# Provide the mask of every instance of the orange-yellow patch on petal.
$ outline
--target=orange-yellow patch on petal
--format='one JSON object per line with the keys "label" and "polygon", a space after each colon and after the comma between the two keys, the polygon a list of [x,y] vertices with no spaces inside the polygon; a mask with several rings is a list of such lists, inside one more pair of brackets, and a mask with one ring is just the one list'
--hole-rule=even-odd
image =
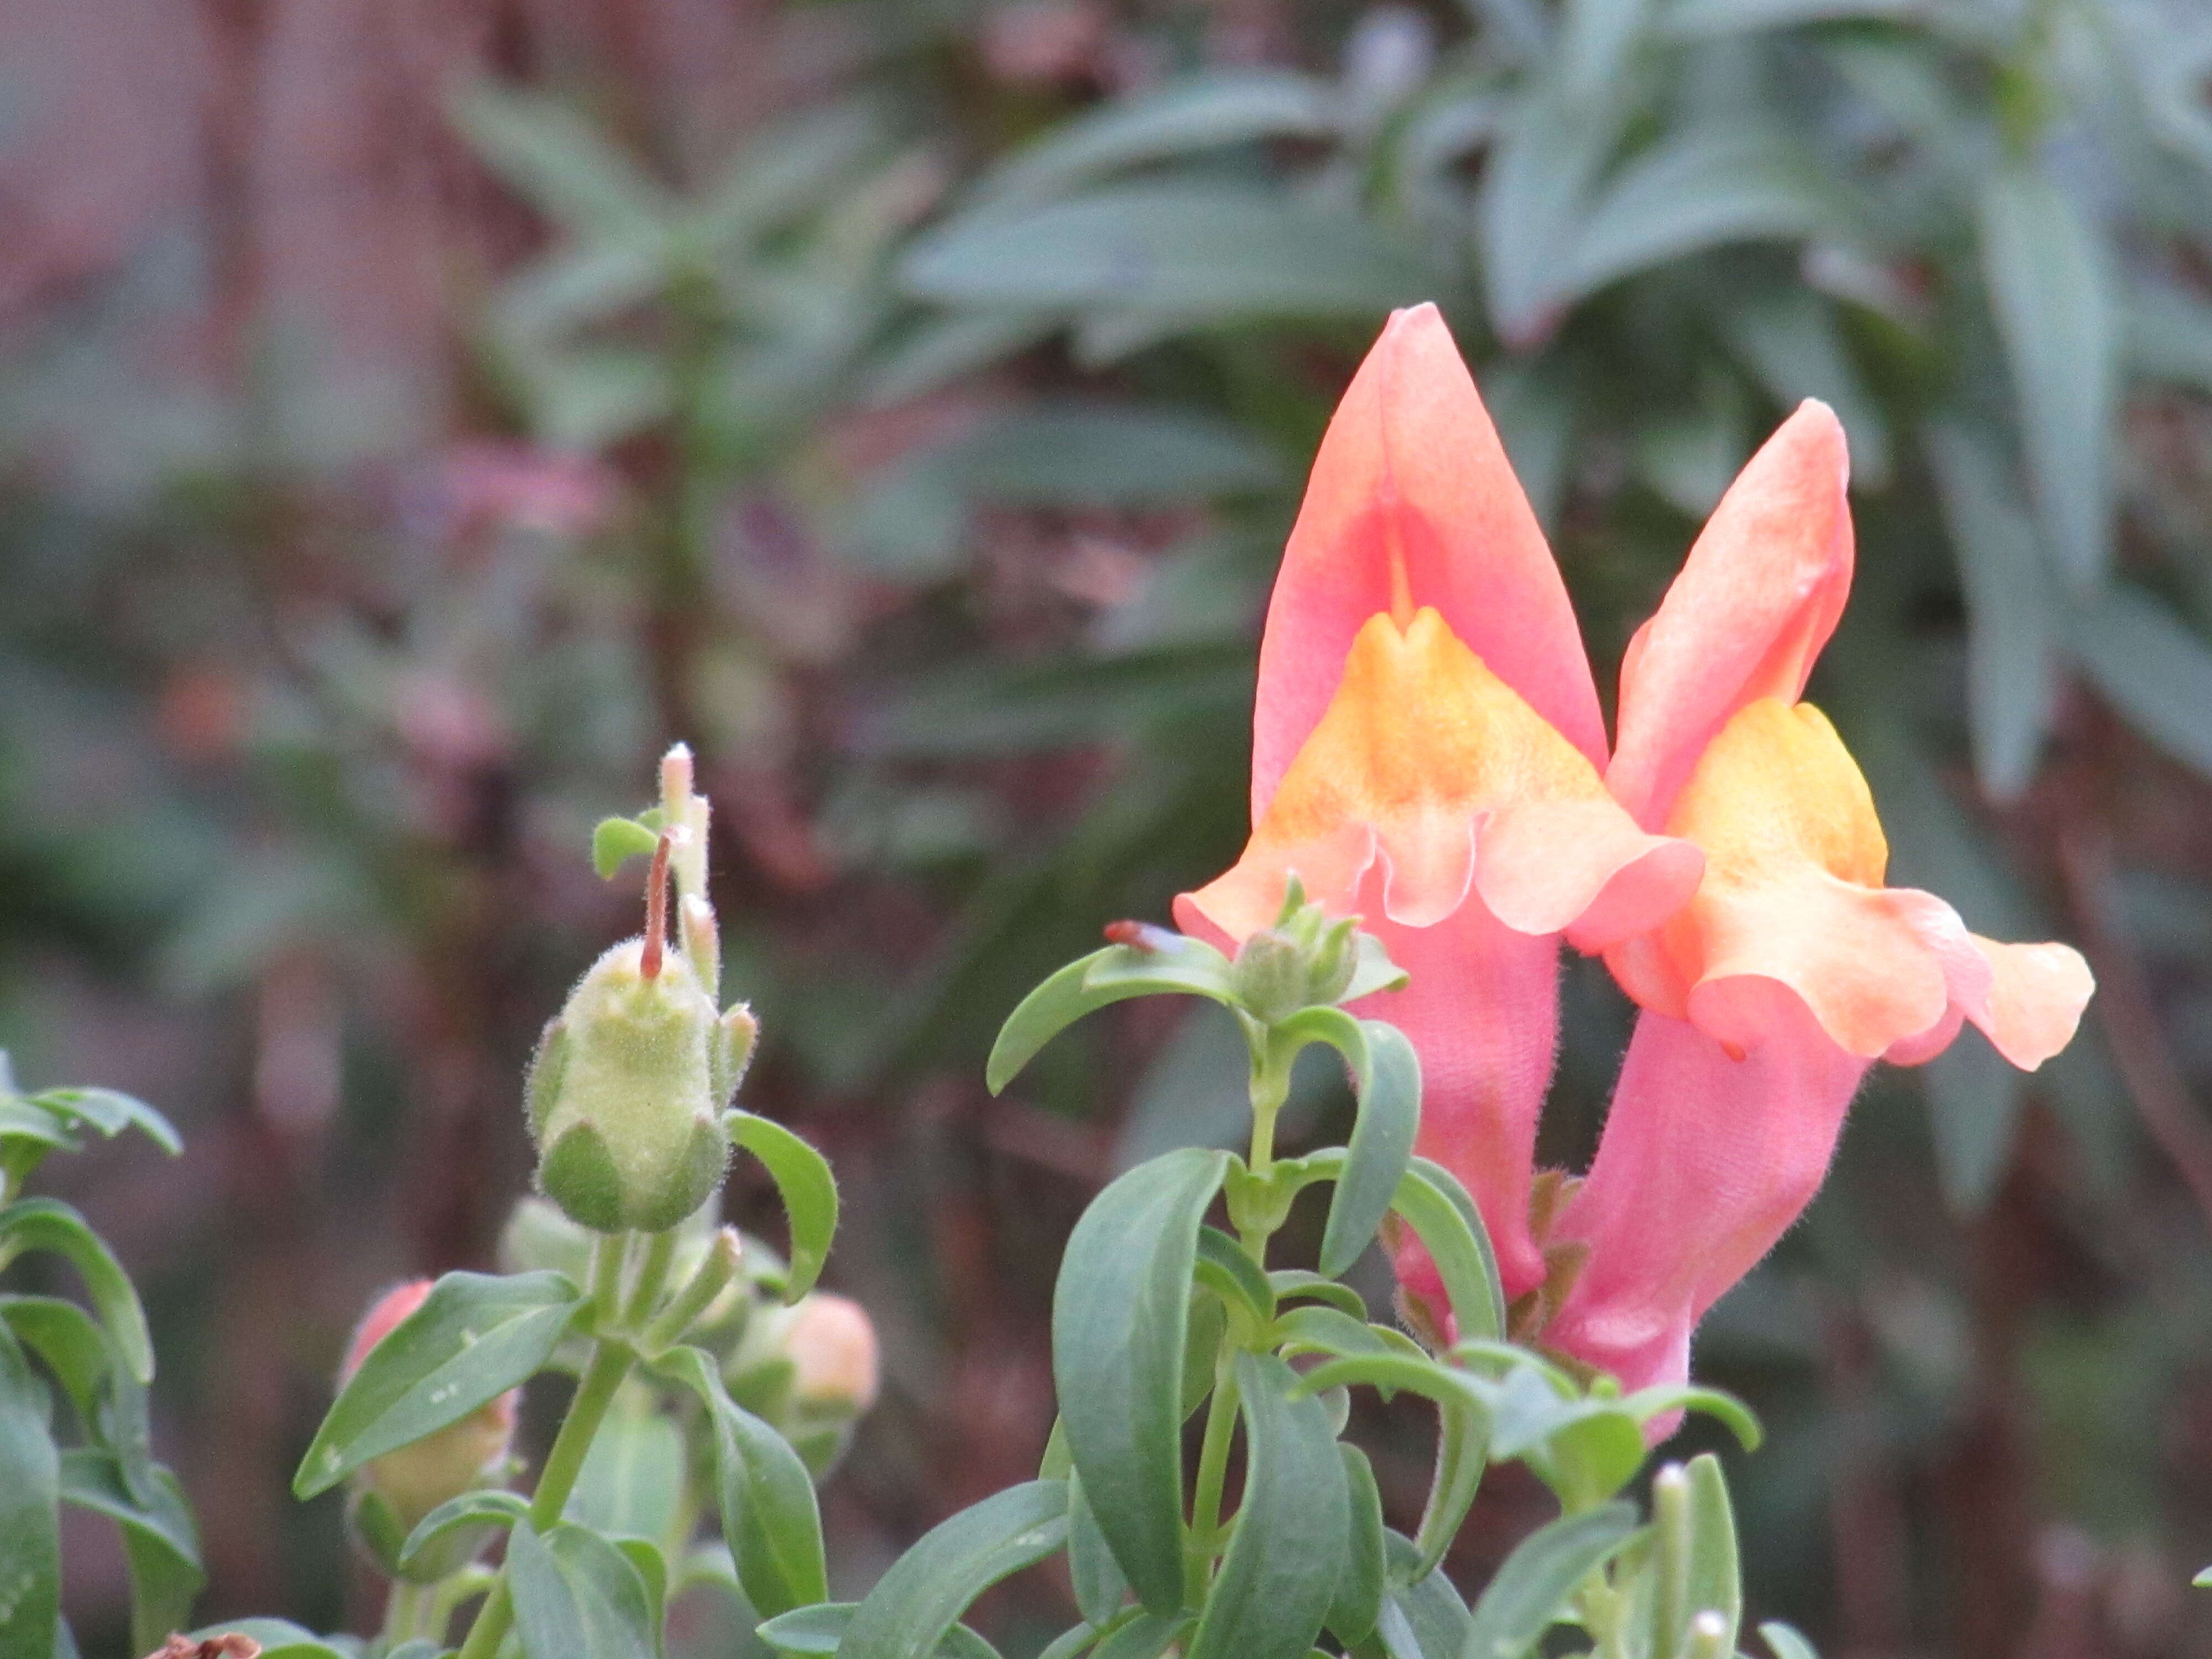
{"label": "orange-yellow patch on petal", "polygon": [[1349,910],[1369,866],[1383,862],[1382,908],[1390,920],[1411,927],[1432,927],[1456,912],[1473,892],[1514,931],[1537,936],[1590,924],[1589,948],[1654,926],[1689,898],[1702,864],[1693,848],[1641,832],[1607,794],[1595,766],[1456,636],[1436,611],[1422,608],[1402,629],[1390,615],[1372,616],[1355,637],[1334,696],[1285,772],[1237,867],[1194,896],[1198,908],[1235,939],[1271,921],[1287,875],[1295,870],[1316,900]]}
{"label": "orange-yellow patch on petal", "polygon": [[1739,709],[1706,749],[1675,802],[1666,828],[1705,851],[1706,878],[1693,902],[1662,927],[1607,953],[1617,978],[1639,1004],[1671,1018],[1688,1019],[1734,1052],[1746,1052],[1777,1026],[1775,996],[1786,992],[1809,1010],[1829,1038],[1851,1055],[1917,1063],[1945,1048],[1963,1019],[1976,1023],[2014,1063],[2032,1068],[2069,1041],[2092,988],[2086,964],[2066,945],[2000,945],[1969,935],[1952,907],[1925,891],[1884,887],[1888,851],[1866,781],[1830,724],[1814,707],[1765,698]]}

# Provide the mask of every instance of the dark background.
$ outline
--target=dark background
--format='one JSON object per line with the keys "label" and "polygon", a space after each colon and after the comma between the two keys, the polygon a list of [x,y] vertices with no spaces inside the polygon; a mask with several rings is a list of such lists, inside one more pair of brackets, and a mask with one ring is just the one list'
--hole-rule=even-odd
{"label": "dark background", "polygon": [[[852,1592],[942,1515],[1031,1471],[1052,1416],[1045,1319],[1060,1241],[1091,1190],[1145,1149],[1234,1131],[1242,1080],[1226,1029],[1168,1002],[1129,1005],[1070,1034],[1000,1102],[981,1089],[981,1054],[1019,992],[1122,915],[1154,918],[1238,848],[1256,615],[1320,425],[1389,304],[1434,296],[1449,312],[1550,527],[1608,696],[1619,654],[1735,466],[1800,395],[1834,402],[1854,439],[1861,580],[1815,686],[1873,778],[1902,882],[1938,889],[1983,933],[2081,943],[2102,988],[2075,1048],[2020,1083],[1971,1037],[1935,1066],[1875,1075],[1810,1216],[1706,1327],[1697,1363],[1765,1414],[1769,1448],[1734,1459],[1754,1611],[1796,1620],[1832,1655],[2137,1656],[2212,1653],[2212,1610],[2186,1587],[2212,1548],[2212,39],[2186,0],[1498,0],[1364,9],[1336,0],[13,0],[0,9],[0,1034],[26,1086],[94,1082],[142,1092],[185,1131],[181,1162],[126,1144],[51,1164],[40,1184],[83,1206],[144,1285],[162,1355],[156,1438],[198,1504],[213,1577],[203,1613],[372,1620],[376,1587],[344,1559],[335,1499],[299,1509],[285,1492],[349,1323],[392,1279],[484,1263],[528,1170],[518,1079],[539,1023],[635,905],[589,872],[590,824],[646,801],[659,745],[688,736],[713,796],[727,975],[764,1020],[748,1097],[832,1155],[848,1214],[829,1279],[870,1307],[886,1348],[886,1395],[824,1498],[836,1578]],[[1574,965],[1547,1157],[1586,1157],[1626,1029],[1603,973]],[[120,1653],[120,1556],[92,1524],[70,1534],[70,1607],[90,1652]],[[1393,1509],[1419,1504],[1428,1431],[1411,1406],[1369,1422]],[[1470,1586],[1545,1505],[1502,1484],[1454,1558]],[[1033,1575],[985,1618],[1017,1655],[1065,1621],[1062,1591]],[[741,1180],[732,1212],[774,1236],[773,1196]],[[1312,1123],[1344,1109],[1318,1076]]]}

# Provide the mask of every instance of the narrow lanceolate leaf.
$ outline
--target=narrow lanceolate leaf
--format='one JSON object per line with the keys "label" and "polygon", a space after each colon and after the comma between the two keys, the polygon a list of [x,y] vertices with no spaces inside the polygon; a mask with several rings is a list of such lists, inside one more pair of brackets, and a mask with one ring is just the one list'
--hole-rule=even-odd
{"label": "narrow lanceolate leaf", "polygon": [[1462,1339],[1502,1340],[1505,1332],[1504,1298],[1493,1251],[1479,1212],[1462,1185],[1447,1170],[1428,1159],[1415,1158],[1393,1197],[1390,1208],[1411,1226],[1437,1265]]}
{"label": "narrow lanceolate leaf", "polygon": [[2017,797],[2033,773],[2052,702],[2052,610],[2046,586],[2040,541],[2033,521],[2021,508],[2009,469],[1986,436],[1955,422],[1930,426],[1924,438],[1946,525],[1959,562],[1968,616],[1968,714],[1978,779],[1984,793],[2000,802]]}
{"label": "narrow lanceolate leaf", "polygon": [[774,1427],[732,1402],[712,1358],[700,1349],[679,1347],[652,1361],[653,1370],[690,1391],[707,1408],[715,1449],[715,1479],[723,1528],[744,1593],[761,1616],[769,1617],[827,1599],[826,1568],[818,1509],[811,1477],[799,1455]]}
{"label": "narrow lanceolate leaf", "polygon": [[2118,331],[2106,252],[2095,230],[2075,204],[2048,178],[2028,167],[2011,167],[1991,176],[1977,203],[1984,274],[2014,383],[2032,497],[2061,565],[2085,588],[2101,580],[2111,562],[2112,498],[2111,433],[2116,402]]}
{"label": "narrow lanceolate leaf", "polygon": [[182,1490],[167,1469],[157,1471],[155,1503],[143,1504],[127,1486],[112,1454],[79,1447],[61,1455],[59,1492],[62,1501],[108,1516],[120,1528],[131,1583],[133,1650],[149,1650],[187,1622],[192,1602],[205,1582],[196,1532]]}
{"label": "narrow lanceolate leaf", "polygon": [[48,1397],[19,1345],[0,1326],[0,1659],[52,1659],[59,1625],[60,1565],[58,1511],[58,1462],[51,1437]]}
{"label": "narrow lanceolate leaf", "polygon": [[76,1211],[57,1200],[26,1199],[0,1209],[0,1264],[28,1250],[47,1250],[64,1256],[77,1269],[104,1325],[133,1376],[143,1384],[154,1376],[154,1358],[150,1338],[135,1289],[113,1255]]}
{"label": "narrow lanceolate leaf", "polygon": [[814,1286],[831,1247],[838,1219],[838,1195],[834,1175],[828,1163],[816,1149],[790,1130],[766,1118],[739,1110],[730,1113],[726,1119],[733,1140],[767,1167],[775,1182],[789,1222],[791,1250],[785,1300],[793,1304]]}
{"label": "narrow lanceolate leaf", "polygon": [[1079,1477],[1072,1474],[1069,1482],[1067,1559],[1078,1607],[1090,1624],[1103,1626],[1120,1608],[1129,1587],[1081,1490]]}
{"label": "narrow lanceolate leaf", "polygon": [[2212,706],[2212,648],[2162,605],[2131,586],[2115,583],[2069,617],[2066,643],[2095,685],[2139,731],[2192,768],[2212,775],[2212,724],[2204,715]]}
{"label": "narrow lanceolate leaf", "polygon": [[661,1650],[658,1622],[653,1619],[647,1588],[631,1561],[611,1543],[587,1528],[563,1523],[541,1534],[526,1522],[510,1534],[506,1565],[516,1626],[526,1659],[657,1659]]}
{"label": "narrow lanceolate leaf", "polygon": [[[1793,1626],[1783,1621],[1771,1620],[1759,1626],[1759,1633],[1775,1659],[1819,1659],[1819,1655],[1810,1642]],[[2201,1588],[2205,1583],[2205,1575],[2201,1573],[2196,1582]]]}
{"label": "narrow lanceolate leaf", "polygon": [[40,1091],[28,1103],[55,1114],[66,1122],[88,1125],[110,1139],[134,1127],[171,1157],[182,1153],[182,1138],[161,1112],[137,1098],[110,1089],[63,1087]]}
{"label": "narrow lanceolate leaf", "polygon": [[457,1272],[442,1277],[420,1307],[374,1347],[338,1395],[294,1479],[294,1494],[303,1500],[330,1488],[365,1462],[453,1423],[532,1376],[542,1367],[583,1302],[582,1295],[568,1278],[549,1271],[499,1277]]}
{"label": "narrow lanceolate leaf", "polygon": [[1394,1530],[1385,1533],[1387,1587],[1376,1634],[1389,1659],[1462,1659],[1471,1626],[1471,1614],[1449,1577],[1442,1571],[1421,1568],[1419,1550],[1413,1541]]}
{"label": "narrow lanceolate leaf", "polygon": [[1188,1659],[1304,1659],[1315,1643],[1331,1606],[1349,1549],[1350,1496],[1329,1412],[1317,1397],[1299,1392],[1297,1375],[1275,1357],[1245,1352],[1235,1363],[1248,1443],[1248,1470],[1243,1502],[1221,1565],[1188,1650]]}
{"label": "narrow lanceolate leaf", "polygon": [[963,307],[1073,310],[1103,307],[1205,321],[1346,314],[1371,316],[1418,297],[1424,282],[1418,264],[1352,214],[1275,189],[1210,179],[1106,184],[1040,206],[983,210],[962,216],[918,240],[899,268],[902,284],[914,296]]}
{"label": "narrow lanceolate leaf", "polygon": [[1726,1633],[1719,1651],[1733,1654],[1741,1615],[1741,1578],[1735,1521],[1726,1480],[1717,1458],[1707,1452],[1692,1459],[1688,1466],[1692,1547],[1687,1568],[1685,1612],[1691,1620],[1703,1613],[1718,1613],[1725,1621]]}
{"label": "narrow lanceolate leaf", "polygon": [[1355,1446],[1340,1442],[1338,1450],[1346,1472],[1348,1530],[1346,1552],[1326,1620],[1328,1629],[1347,1650],[1366,1640],[1380,1618],[1386,1584],[1385,1531],[1379,1488],[1365,1452]]}
{"label": "narrow lanceolate leaf", "polygon": [[1030,992],[1005,1021],[987,1064],[986,1085],[996,1095],[1053,1036],[1083,1016],[1120,1000],[1145,994],[1180,994],[1203,995],[1227,1006],[1235,998],[1229,958],[1207,944],[1168,930],[1146,929],[1144,945],[1113,945],[1060,969]]}
{"label": "narrow lanceolate leaf", "polygon": [[1275,1296],[1265,1273],[1237,1241],[1215,1227],[1201,1227],[1194,1269],[1198,1280],[1222,1297],[1224,1305],[1236,1307],[1247,1315],[1255,1328],[1267,1325],[1274,1317]]}
{"label": "narrow lanceolate leaf", "polygon": [[1473,1609],[1473,1623],[1464,1646],[1465,1659],[1520,1659],[1564,1613],[1577,1587],[1626,1543],[1638,1528],[1634,1507],[1617,1501],[1583,1514],[1556,1520],[1522,1541],[1506,1559]]}
{"label": "narrow lanceolate leaf", "polygon": [[1034,1481],[1006,1489],[943,1522],[911,1547],[884,1575],[855,1613],[837,1650],[841,1659],[929,1659],[961,1613],[985,1589],[1058,1550],[1067,1537],[1067,1487],[1060,1481]]}
{"label": "narrow lanceolate leaf", "polygon": [[[799,1656],[835,1655],[859,1603],[823,1603],[796,1610],[763,1623],[757,1634],[780,1653]],[[964,1625],[955,1624],[939,1643],[934,1659],[1000,1659],[996,1648]]]}
{"label": "narrow lanceolate leaf", "polygon": [[1182,1419],[1188,1304],[1201,1219],[1224,1177],[1229,1161],[1222,1152],[1186,1149],[1164,1155],[1117,1178],[1092,1201],[1070,1237],[1056,1285],[1052,1318],[1054,1375],[1071,1454],[1103,1530],[1139,1598],[1156,1613],[1180,1608],[1183,1592]]}
{"label": "narrow lanceolate leaf", "polygon": [[116,1362],[112,1341],[95,1322],[74,1303],[56,1297],[0,1297],[0,1320],[23,1346],[39,1358],[59,1382],[82,1424],[90,1429],[98,1424],[99,1387]]}
{"label": "narrow lanceolate leaf", "polygon": [[409,1574],[447,1541],[471,1534],[481,1534],[486,1542],[525,1518],[529,1505],[518,1493],[504,1490],[489,1489],[465,1493],[440,1505],[424,1516],[402,1543],[398,1564],[404,1574]]}
{"label": "narrow lanceolate leaf", "polygon": [[988,174],[977,187],[976,196],[994,203],[1038,199],[1119,169],[1222,146],[1270,137],[1322,136],[1334,128],[1334,97],[1328,83],[1291,71],[1271,68],[1230,68],[1188,76],[1134,97],[1106,105],[1054,128],[1044,138],[1026,146]]}
{"label": "narrow lanceolate leaf", "polygon": [[1333,1194],[1319,1259],[1321,1272],[1332,1276],[1346,1272],[1374,1237],[1408,1169],[1419,1124],[1421,1089],[1419,1060],[1411,1043],[1397,1028],[1380,1021],[1360,1021],[1370,1066],[1361,1079],[1358,1113],[1349,1146],[1350,1158]]}

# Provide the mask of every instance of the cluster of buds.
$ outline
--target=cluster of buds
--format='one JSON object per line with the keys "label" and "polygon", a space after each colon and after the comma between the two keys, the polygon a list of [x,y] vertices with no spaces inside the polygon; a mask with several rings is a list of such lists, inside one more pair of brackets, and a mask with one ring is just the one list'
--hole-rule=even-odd
{"label": "cluster of buds", "polygon": [[1243,1006],[1264,1023],[1273,1023],[1306,1006],[1334,1005],[1352,984],[1358,964],[1357,936],[1359,916],[1333,917],[1322,906],[1308,901],[1301,879],[1294,873],[1288,877],[1280,908],[1273,925],[1248,935],[1235,957],[1236,987]]}
{"label": "cluster of buds", "polygon": [[[662,763],[662,804],[645,823],[657,834],[647,888],[646,932],[611,948],[588,970],[545,1030],[531,1069],[527,1094],[530,1129],[539,1152],[538,1184],[572,1219],[596,1231],[665,1231],[700,1208],[720,1186],[732,1151],[724,1118],[751,1054],[757,1026],[743,1005],[718,1012],[720,965],[715,917],[707,896],[708,802],[693,792],[690,752],[679,744]],[[669,944],[668,890],[673,876],[678,946]]]}
{"label": "cluster of buds", "polygon": [[[517,1391],[509,1390],[455,1423],[368,1462],[352,1477],[348,1514],[354,1536],[383,1571],[397,1575],[401,1547],[418,1523],[439,1506],[471,1491],[504,1485],[513,1471],[511,1450],[516,1420]],[[433,1280],[417,1279],[394,1286],[373,1304],[349,1342],[338,1381],[342,1389],[380,1342],[419,1308],[433,1289]],[[489,1537],[462,1528],[413,1567],[411,1576],[427,1583],[465,1567],[487,1543]]]}

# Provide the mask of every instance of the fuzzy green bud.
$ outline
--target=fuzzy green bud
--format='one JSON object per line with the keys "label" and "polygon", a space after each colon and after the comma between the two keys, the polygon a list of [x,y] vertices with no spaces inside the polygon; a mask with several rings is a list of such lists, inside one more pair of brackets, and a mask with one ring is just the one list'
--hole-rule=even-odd
{"label": "fuzzy green bud", "polygon": [[679,1223],[710,1197],[723,1176],[732,1146],[720,1119],[734,1090],[733,1037],[684,954],[662,949],[651,933],[613,946],[587,971],[545,1035],[532,1066],[528,1091],[531,1127],[539,1152],[538,1185],[574,1221],[599,1231],[664,1231]]}
{"label": "fuzzy green bud", "polygon": [[1292,877],[1276,923],[1248,937],[1236,956],[1237,992],[1249,1012],[1266,1024],[1279,1021],[1304,1006],[1334,1005],[1352,983],[1358,966],[1358,917],[1332,918],[1321,906],[1305,902],[1302,885]]}

